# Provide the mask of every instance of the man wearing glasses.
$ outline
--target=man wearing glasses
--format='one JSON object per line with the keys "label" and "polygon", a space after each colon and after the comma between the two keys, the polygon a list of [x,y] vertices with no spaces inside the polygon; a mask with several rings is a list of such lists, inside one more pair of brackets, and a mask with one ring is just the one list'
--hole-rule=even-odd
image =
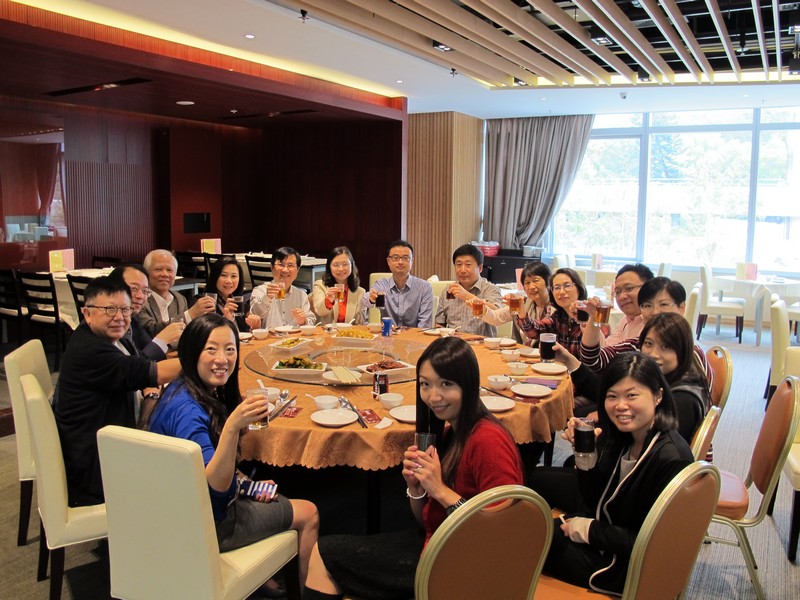
{"label": "man wearing glasses", "polygon": [[391,318],[396,326],[430,328],[433,324],[433,293],[431,284],[410,274],[413,263],[413,246],[405,240],[398,240],[389,245],[387,256],[387,264],[393,276],[378,280],[362,301],[364,307],[377,306],[383,315]]}
{"label": "man wearing glasses", "polygon": [[271,260],[272,264],[273,280],[265,284],[261,284],[253,289],[250,302],[250,314],[245,321],[252,328],[266,327],[272,329],[279,326],[294,325],[298,326],[308,324],[313,326],[316,322],[316,317],[311,309],[307,293],[303,290],[292,285],[297,278],[301,264],[301,256],[293,247],[281,247],[273,252]]}
{"label": "man wearing glasses", "polygon": [[644,323],[637,298],[642,285],[655,277],[650,268],[641,263],[624,265],[617,273],[614,286],[614,297],[623,317],[604,340],[601,335],[598,341],[600,346],[613,345],[631,338],[637,338],[643,329]]}
{"label": "man wearing glasses", "polygon": [[142,390],[159,386],[174,379],[180,372],[179,359],[171,359],[155,362],[135,354],[122,340],[129,328],[133,310],[127,284],[104,277],[98,277],[88,284],[84,292],[83,323],[73,332],[66,350],[54,397],[54,413],[58,427],[66,470],[70,506],[82,506],[103,503],[104,499],[96,441],[96,432],[104,426],[111,424],[130,427],[136,427],[137,394]]}

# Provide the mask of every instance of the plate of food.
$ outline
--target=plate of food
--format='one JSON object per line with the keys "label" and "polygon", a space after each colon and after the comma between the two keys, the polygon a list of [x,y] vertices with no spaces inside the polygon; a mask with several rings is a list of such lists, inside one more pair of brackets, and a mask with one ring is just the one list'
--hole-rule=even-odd
{"label": "plate of food", "polygon": [[297,333],[301,330],[298,325],[284,325],[273,328],[275,332],[282,333]]}
{"label": "plate of food", "polygon": [[371,332],[368,329],[359,327],[352,327],[354,328],[343,329],[339,329],[334,338],[336,344],[342,346],[361,346],[366,345],[374,341],[379,336]]}
{"label": "plate of food", "polygon": [[282,350],[293,350],[311,341],[309,338],[297,337],[292,337],[279,340],[268,345],[270,347]]}
{"label": "plate of food", "polygon": [[345,426],[354,422],[358,419],[355,412],[341,408],[335,409],[318,410],[310,415],[311,420],[320,426],[337,428]]}
{"label": "plate of food", "polygon": [[516,403],[513,399],[497,396],[480,396],[483,403],[490,412],[504,412],[513,409]]}
{"label": "plate of food", "polygon": [[432,336],[436,336],[438,337],[440,336],[440,332],[439,328],[433,328],[429,329],[423,330],[423,334]]}
{"label": "plate of food", "polygon": [[334,383],[345,384],[354,384],[359,382],[362,374],[361,372],[346,367],[336,366],[331,368],[331,370],[325,371],[322,375],[323,378]]}
{"label": "plate of food", "polygon": [[410,423],[412,424],[416,422],[416,405],[402,405],[394,408],[389,411],[390,416],[391,416],[398,421],[405,423]]}
{"label": "plate of food", "polygon": [[374,363],[365,365],[358,365],[356,368],[361,371],[366,373],[370,373],[402,370],[405,369],[415,369],[415,367],[408,363],[391,359],[385,359]]}
{"label": "plate of food", "polygon": [[277,361],[272,365],[272,370],[285,374],[298,374],[311,375],[324,373],[327,367],[327,363],[321,362],[314,362],[306,357],[298,356],[292,356],[291,358]]}
{"label": "plate of food", "polygon": [[551,389],[545,386],[537,384],[518,384],[511,387],[511,391],[515,394],[525,397],[533,397],[537,398],[544,397],[552,393]]}
{"label": "plate of food", "polygon": [[550,362],[546,363],[542,362],[543,363],[536,363],[531,365],[532,369],[538,373],[554,375],[563,374],[568,370],[566,366],[560,363],[554,362]]}

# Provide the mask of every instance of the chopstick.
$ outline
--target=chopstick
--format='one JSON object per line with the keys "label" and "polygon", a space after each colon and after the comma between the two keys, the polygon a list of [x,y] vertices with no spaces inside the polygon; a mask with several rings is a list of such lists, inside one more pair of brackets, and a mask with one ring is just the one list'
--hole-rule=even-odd
{"label": "chopstick", "polygon": [[356,415],[358,421],[362,428],[368,428],[368,425],[358,411],[350,401],[346,397],[342,396],[347,404],[350,408]]}
{"label": "chopstick", "polygon": [[269,417],[269,420],[273,420],[283,414],[283,412],[292,405],[297,398],[297,395],[295,395],[277,410],[274,414]]}
{"label": "chopstick", "polygon": [[511,399],[516,401],[518,399],[514,396],[510,396],[506,394],[501,393],[501,392],[485,386],[480,386],[481,389],[488,391],[493,395],[501,396],[506,398]]}

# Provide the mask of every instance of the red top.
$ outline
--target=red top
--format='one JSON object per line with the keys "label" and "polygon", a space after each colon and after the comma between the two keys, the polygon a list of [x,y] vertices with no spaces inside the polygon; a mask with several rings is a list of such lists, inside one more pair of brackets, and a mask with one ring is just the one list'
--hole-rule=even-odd
{"label": "red top", "polygon": [[[482,492],[497,486],[513,484],[523,485],[522,463],[517,447],[508,431],[501,425],[487,419],[481,419],[472,431],[457,467],[455,479],[452,489],[464,498],[469,499]],[[425,542],[426,546],[433,533],[447,516],[446,507],[429,497],[423,509],[422,517],[426,535]]]}

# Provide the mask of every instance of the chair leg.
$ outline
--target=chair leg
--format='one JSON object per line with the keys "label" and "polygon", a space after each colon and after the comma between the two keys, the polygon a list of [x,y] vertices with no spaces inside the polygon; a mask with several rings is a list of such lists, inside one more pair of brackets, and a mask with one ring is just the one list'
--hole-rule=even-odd
{"label": "chair leg", "polygon": [[716,319],[715,332],[717,336],[719,336],[721,328],[721,316],[717,314]]}
{"label": "chair leg", "polygon": [[555,438],[555,432],[551,432],[551,441],[546,444],[544,450],[544,456],[543,458],[544,466],[548,467],[552,467],[552,463],[553,459]]}
{"label": "chair leg", "polygon": [[29,525],[32,500],[33,484],[33,480],[20,480],[20,506],[18,532],[18,537],[17,546],[23,546],[27,544],[27,534]]}
{"label": "chair leg", "polygon": [[50,553],[47,547],[46,534],[43,524],[40,525],[39,555],[37,573],[37,581],[44,581],[47,577],[47,569]]}
{"label": "chair leg", "polygon": [[765,595],[758,576],[757,570],[757,566],[753,552],[744,528],[733,526],[734,531],[738,540],[749,574],[751,580],[755,589],[757,600],[766,600]]}
{"label": "chair leg", "polygon": [[771,376],[771,367],[768,373],[768,375],[764,393],[763,398],[767,399],[769,391],[769,384]]}
{"label": "chair leg", "polygon": [[797,555],[798,539],[800,536],[800,490],[794,490],[793,499],[793,503],[791,520],[787,554],[790,561],[795,561]]}
{"label": "chair leg", "polygon": [[301,600],[301,589],[299,577],[299,559],[296,554],[283,568],[284,574],[285,584],[288,600]]}
{"label": "chair leg", "polygon": [[50,599],[51,600],[61,600],[61,595],[64,571],[65,549],[66,548],[62,547],[51,550]]}
{"label": "chair leg", "polygon": [[775,487],[767,509],[767,515],[771,516],[773,515],[775,503],[779,485],[779,481]]}
{"label": "chair leg", "polygon": [[708,315],[706,314],[699,314],[698,318],[696,330],[696,337],[699,341],[701,334],[702,330],[706,323]]}

